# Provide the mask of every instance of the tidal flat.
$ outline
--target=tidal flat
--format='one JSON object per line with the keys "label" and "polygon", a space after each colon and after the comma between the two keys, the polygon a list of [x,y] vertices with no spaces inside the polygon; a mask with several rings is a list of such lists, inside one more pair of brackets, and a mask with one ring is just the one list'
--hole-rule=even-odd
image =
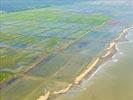
{"label": "tidal flat", "polygon": [[[76,78],[81,75],[85,71],[95,63],[95,59],[102,57],[106,53],[106,49],[112,41],[120,36],[122,31],[127,28],[132,26],[133,22],[133,17],[132,9],[133,11],[132,3],[127,0],[113,1],[115,0],[103,1],[104,0],[93,1],[89,0],[91,1],[74,2],[64,5],[65,4],[45,7],[37,7],[28,9],[18,8],[9,11],[7,6],[6,12],[1,12],[0,21],[0,70],[1,74],[0,83],[1,91],[0,95],[2,100],[35,100],[43,98],[45,95],[49,97],[47,99],[53,100],[59,97],[59,100],[62,100],[58,94],[65,94],[69,90],[73,90],[73,87],[77,81],[75,83]],[[64,96],[64,100],[68,98]]]}
{"label": "tidal flat", "polygon": [[133,96],[133,85],[132,87],[133,81],[133,76],[132,72],[133,66],[132,68],[133,62],[132,63],[133,55],[132,57],[133,44],[133,29],[129,31],[127,37],[128,41],[122,42],[117,45],[117,48],[118,52],[107,62],[100,66],[99,67],[99,68],[91,78],[87,78],[79,86],[75,87],[72,89],[67,93],[58,97],[54,100],[86,100],[84,99],[91,100],[107,100],[105,99],[112,100],[132,100]]}

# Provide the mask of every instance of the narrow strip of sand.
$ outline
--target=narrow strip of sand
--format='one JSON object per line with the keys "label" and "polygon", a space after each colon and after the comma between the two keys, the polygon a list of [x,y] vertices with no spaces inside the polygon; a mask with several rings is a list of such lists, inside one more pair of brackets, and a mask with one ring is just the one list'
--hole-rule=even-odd
{"label": "narrow strip of sand", "polygon": [[118,42],[114,42],[116,41],[122,38],[124,35],[125,34],[127,33],[129,29],[130,29],[132,28],[128,28],[124,29],[116,39],[114,39],[116,40],[112,42],[108,45],[110,46],[105,50],[109,50],[114,47],[117,43]]}
{"label": "narrow strip of sand", "polygon": [[[75,78],[74,83],[75,84],[79,84],[80,80],[81,82],[83,78],[86,78],[84,77],[88,75],[87,74],[97,66],[99,66],[100,63],[98,62],[101,62],[101,59],[99,57],[97,58],[95,59],[97,60],[93,60],[95,61],[91,64],[89,64],[85,67],[87,68],[85,71]],[[132,26],[131,28],[127,28],[123,30],[119,36],[119,38],[118,36],[115,40],[114,38],[115,41],[112,42],[108,45],[110,46],[106,48],[107,51],[105,55],[101,56],[103,58],[110,57],[110,56],[112,53],[112,49],[116,49],[114,48],[118,42],[118,40],[122,38],[122,37],[126,35],[125,33],[127,33],[129,29],[133,28]],[[65,88],[59,91],[54,91],[52,94],[54,95],[63,94],[67,92],[69,89],[70,91],[70,89],[73,85],[73,83],[70,84]],[[39,99],[36,100],[47,100],[49,98],[50,92],[47,92],[44,96],[40,96]],[[103,63],[105,60],[102,61]]]}
{"label": "narrow strip of sand", "polygon": [[40,96],[37,100],[48,100],[50,94],[49,90],[45,95]]}
{"label": "narrow strip of sand", "polygon": [[104,58],[110,55],[112,53],[109,51],[108,50],[106,54],[101,57]]}
{"label": "narrow strip of sand", "polygon": [[[74,81],[74,85],[75,84],[79,84],[80,80],[81,82],[83,78],[94,68],[95,68],[95,67],[98,63],[100,60],[100,58],[96,58],[96,59],[91,65],[89,64],[85,67],[89,68],[87,69],[82,73],[78,76],[76,78]],[[107,52],[106,54],[101,57],[104,58],[109,57],[112,53],[111,49],[112,50],[116,45],[117,43],[118,42],[115,41],[111,42],[108,48],[106,48]],[[53,92],[53,94],[57,95],[60,94],[66,93],[73,85],[73,84],[69,84],[67,88],[63,89],[62,90]],[[131,28],[127,28],[123,30],[119,37],[114,40],[119,40],[121,38],[125,35],[127,35],[125,33]]]}
{"label": "narrow strip of sand", "polygon": [[114,47],[116,43],[115,42],[111,42],[108,48],[106,49],[109,50],[113,47]]}
{"label": "narrow strip of sand", "polygon": [[124,34],[128,32],[128,30],[132,28],[132,27],[128,28],[127,28],[122,31],[118,38],[114,39],[116,40],[119,40]]}
{"label": "narrow strip of sand", "polygon": [[59,94],[63,94],[67,92],[72,86],[72,84],[69,84],[67,87],[59,91],[55,91],[52,93],[56,95]]}
{"label": "narrow strip of sand", "polygon": [[86,70],[77,77],[76,78],[74,82],[76,84],[77,84],[90,72],[93,68],[94,67],[95,67],[97,63],[98,63],[100,59],[98,58],[90,65],[89,63],[87,66],[88,69]]}
{"label": "narrow strip of sand", "polygon": [[[122,31],[118,38],[115,39],[116,41],[111,42],[108,48],[106,48],[107,52],[106,54],[101,57],[104,58],[109,57],[110,54],[112,54],[112,51],[111,51],[116,45],[119,39],[120,39],[124,36],[125,36],[129,29],[133,28],[131,27],[129,28],[127,28]],[[87,67],[89,69],[86,70],[77,77],[76,78],[74,82],[76,84],[77,84],[90,72],[97,64],[100,60],[100,58],[98,58],[90,65],[89,63]]]}

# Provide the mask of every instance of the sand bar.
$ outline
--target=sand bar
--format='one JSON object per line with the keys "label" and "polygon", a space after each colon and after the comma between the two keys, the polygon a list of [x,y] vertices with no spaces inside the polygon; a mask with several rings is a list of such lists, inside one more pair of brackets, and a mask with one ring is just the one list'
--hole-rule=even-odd
{"label": "sand bar", "polygon": [[[82,80],[91,70],[97,66],[98,62],[100,62],[100,58],[99,57],[97,58],[96,59],[90,66],[90,62],[87,66],[88,69],[87,69],[82,73],[78,76],[76,78],[74,81],[74,84],[79,84],[80,80],[81,82]],[[118,40],[124,36],[125,35],[127,35],[124,33],[127,33],[129,29],[133,28],[132,26],[131,28],[127,28],[123,30],[119,36],[120,37],[118,37],[115,39],[116,41],[114,41],[110,43],[108,48],[106,48],[107,52],[106,54],[102,56],[102,58],[106,58],[107,57],[111,54],[112,54],[111,50],[116,46],[117,43],[117,39]],[[54,91],[53,93],[54,95],[63,94],[67,92],[69,89],[70,91],[70,88],[74,85],[72,83],[70,84],[65,88],[59,91]],[[40,96],[39,99],[36,100],[48,100],[50,93],[51,92],[47,92],[44,96]]]}
{"label": "sand bar", "polygon": [[111,51],[107,51],[107,53],[106,54],[101,57],[104,58],[110,55],[111,53]]}
{"label": "sand bar", "polygon": [[95,67],[97,63],[98,63],[100,59],[98,57],[90,66],[90,64],[86,67],[89,69],[86,70],[77,77],[76,78],[74,82],[76,84],[77,84],[90,72],[93,68],[94,67]]}
{"label": "sand bar", "polygon": [[56,95],[59,94],[63,94],[67,92],[72,86],[72,84],[69,84],[67,87],[59,91],[55,91],[52,93]]}
{"label": "sand bar", "polygon": [[37,100],[48,100],[50,94],[49,90],[45,95],[40,96]]}

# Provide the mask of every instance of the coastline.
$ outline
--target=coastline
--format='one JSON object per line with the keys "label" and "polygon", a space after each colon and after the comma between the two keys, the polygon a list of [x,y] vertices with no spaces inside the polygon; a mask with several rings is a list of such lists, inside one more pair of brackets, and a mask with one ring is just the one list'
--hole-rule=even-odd
{"label": "coastline", "polygon": [[49,91],[45,94],[39,97],[37,100],[47,100],[51,97],[49,96],[55,96],[66,93],[67,92],[75,85],[80,84],[80,82],[82,82],[85,77],[88,76],[89,78],[96,72],[100,65],[101,65],[107,61],[112,58],[117,51],[116,47],[117,45],[121,40],[121,39],[126,38],[126,37],[128,30],[132,29],[133,28],[133,24],[131,27],[126,28],[122,30],[123,31],[119,33],[121,34],[110,42],[107,48],[105,48],[105,54],[104,54],[99,57],[98,57],[93,61],[86,66],[86,70],[85,70],[80,74],[76,77],[73,83],[69,84],[68,85],[67,87],[61,90],[52,92]]}
{"label": "coastline", "polygon": [[37,100],[47,100],[49,98],[50,92],[48,91],[47,93],[39,97]]}

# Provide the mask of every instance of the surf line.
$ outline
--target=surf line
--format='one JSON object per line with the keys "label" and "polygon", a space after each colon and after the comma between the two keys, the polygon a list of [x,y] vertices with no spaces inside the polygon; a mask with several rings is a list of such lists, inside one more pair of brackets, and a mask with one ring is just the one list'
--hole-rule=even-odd
{"label": "surf line", "polygon": [[113,40],[113,41],[109,43],[109,46],[104,50],[106,50],[106,54],[102,55],[104,56],[98,57],[92,62],[92,64],[89,63],[87,66],[87,69],[84,71],[79,75],[75,78],[74,83],[68,84],[69,85],[65,88],[61,90],[57,91],[55,91],[51,93],[49,91],[44,95],[40,96],[37,100],[48,100],[50,96],[50,94],[55,95],[63,94],[70,90],[74,84],[79,84],[89,73],[91,71],[94,69],[95,69],[94,73],[96,71],[97,67],[95,67],[100,65],[105,61],[107,60],[104,60],[104,59],[112,57],[114,53],[113,50],[113,49],[117,49],[115,48],[117,44],[122,37],[126,36],[126,32],[127,34],[128,30],[133,29],[133,24],[132,27],[127,28],[122,31],[118,37]]}
{"label": "surf line", "polygon": [[95,58],[97,59],[90,65],[87,65],[87,68],[89,69],[86,70],[77,77],[76,78],[74,82],[76,84],[77,84],[90,72],[96,65],[97,67],[97,64],[101,61],[102,63],[101,59],[102,57],[102,59],[108,57],[113,54],[113,50],[112,49],[116,46],[118,42],[122,37],[126,36],[126,34],[128,31],[129,30],[132,28],[133,28],[133,26],[128,28],[127,28],[123,30],[120,34],[114,41],[110,43],[108,47],[106,49],[107,53],[106,51],[106,54],[99,58]]}

